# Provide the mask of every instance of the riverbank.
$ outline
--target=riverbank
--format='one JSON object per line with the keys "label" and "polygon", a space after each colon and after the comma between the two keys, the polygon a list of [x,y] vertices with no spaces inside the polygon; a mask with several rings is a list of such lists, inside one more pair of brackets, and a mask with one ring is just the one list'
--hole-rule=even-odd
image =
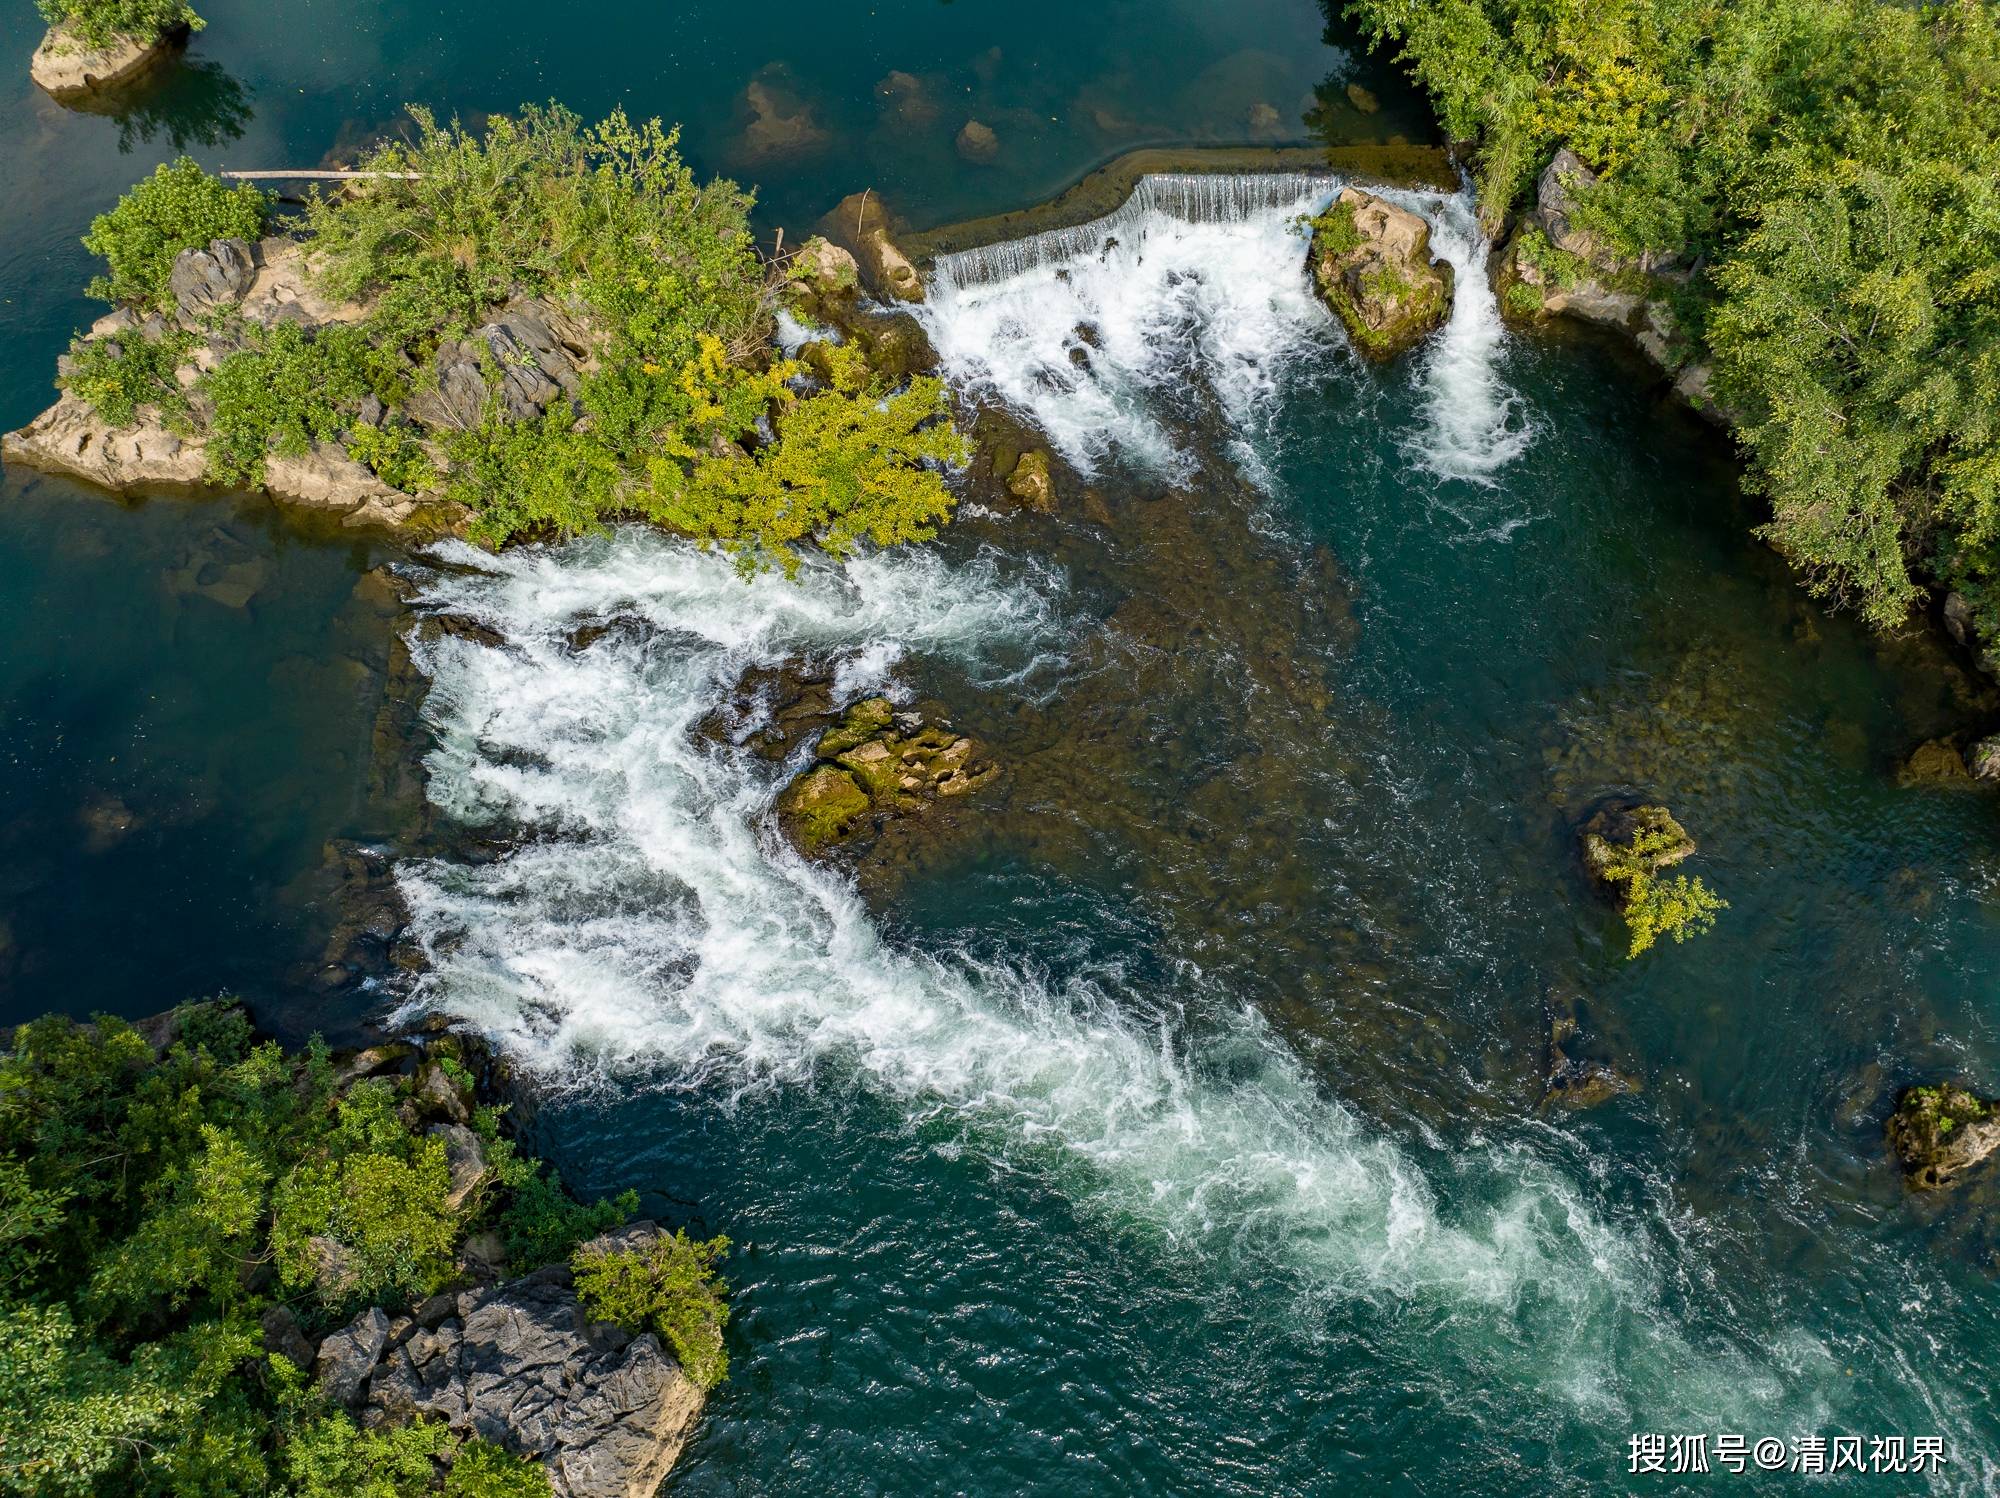
{"label": "riverbank", "polygon": [[[340,1054],[316,1044],[291,1055],[260,1039],[240,1006],[218,999],[129,1024],[106,1016],[84,1026],[58,1015],[10,1031],[0,1064],[10,1105],[0,1133],[14,1215],[4,1313],[14,1337],[35,1336],[59,1354],[58,1363],[19,1370],[0,1411],[9,1476],[34,1491],[50,1477],[135,1488],[223,1467],[231,1484],[313,1498],[382,1480],[463,1498],[617,1498],[658,1488],[723,1369],[721,1289],[709,1267],[728,1243],[698,1244],[634,1217],[637,1198],[581,1206],[502,1132],[510,1071],[477,1040],[437,1030]],[[562,1388],[534,1397],[538,1370],[561,1367]],[[600,1288],[614,1271],[625,1284],[615,1296]]]}

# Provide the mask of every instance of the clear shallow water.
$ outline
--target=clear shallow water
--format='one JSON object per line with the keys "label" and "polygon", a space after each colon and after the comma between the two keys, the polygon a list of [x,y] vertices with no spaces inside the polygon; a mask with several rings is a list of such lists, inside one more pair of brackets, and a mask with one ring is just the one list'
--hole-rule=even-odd
{"label": "clear shallow water", "polygon": [[[538,1114],[536,1135],[585,1189],[642,1188],[652,1209],[737,1238],[735,1364],[674,1491],[1043,1492],[1594,1492],[1619,1487],[1630,1430],[1942,1434],[1954,1444],[1947,1492],[1992,1486],[1993,1190],[1911,1204],[1880,1152],[1879,1120],[1896,1085],[1951,1070],[1994,1081],[1993,803],[1894,786],[1894,759],[1964,717],[1976,692],[1923,644],[1882,644],[1805,604],[1746,532],[1716,439],[1653,401],[1618,356],[1590,342],[1508,340],[1475,284],[1476,244],[1452,202],[1421,198],[1467,294],[1427,351],[1385,371],[1361,366],[1304,292],[1285,203],[1203,224],[1155,217],[1106,258],[971,278],[926,313],[957,380],[1005,393],[1090,474],[1106,523],[966,520],[936,548],[746,591],[715,561],[641,534],[430,574],[431,600],[497,627],[500,650],[447,636],[426,646],[434,803],[447,821],[500,838],[500,859],[411,861],[401,871],[435,967],[413,999],[473,1018],[575,1096]],[[91,522],[9,487],[6,536],[18,639],[69,651],[46,737],[112,746],[78,689],[185,674],[196,711],[148,743],[222,748],[227,786],[321,786],[326,805],[244,794],[273,870],[311,864],[354,785],[318,746],[335,693],[293,699],[236,673],[323,634],[367,558],[241,523],[233,539],[292,571],[230,624],[149,650],[145,587],[208,514],[172,504]],[[840,663],[842,688],[939,696],[1011,769],[970,827],[902,868],[874,903],[782,853],[764,820],[781,771],[687,732],[745,665],[805,655]],[[1632,788],[1667,798],[1702,841],[1701,870],[1733,903],[1712,937],[1626,965],[1616,921],[1572,867],[1571,825],[1597,797]],[[1575,1011],[1586,1050],[1639,1074],[1646,1091],[1585,1116],[1537,1113],[1551,1011]],[[848,138],[794,179],[816,207],[849,188],[827,162],[943,180],[937,161]],[[118,1003],[99,928],[48,921],[36,963]],[[1180,78],[1114,10],[1087,29],[1170,117]],[[22,777],[18,823],[55,846],[86,776]],[[154,892],[70,853],[75,907],[155,906]],[[365,100],[360,39],[398,26],[361,15],[313,90]],[[171,841],[210,878],[256,884],[257,858],[230,842]],[[269,984],[282,942],[222,926],[210,949]],[[1023,24],[1019,34],[1071,88],[1100,53]],[[20,342],[63,329],[62,280],[16,275],[36,309]],[[826,64],[855,100],[883,57],[873,33]],[[1318,22],[1291,10],[1231,22],[1230,43]],[[309,149],[306,124],[257,85],[286,149]],[[274,983],[287,1023],[345,1019]],[[204,949],[135,921],[132,954]],[[960,50],[963,7],[908,13]],[[573,625],[615,615],[627,626],[576,652]],[[109,151],[115,121],[53,124]],[[966,172],[965,210],[1013,205]],[[1092,142],[1072,128],[1052,159],[1087,165]],[[1086,372],[1068,357],[1081,320],[1099,334]],[[72,598],[94,583],[117,607],[83,616]],[[291,46],[248,18],[235,46]]]}

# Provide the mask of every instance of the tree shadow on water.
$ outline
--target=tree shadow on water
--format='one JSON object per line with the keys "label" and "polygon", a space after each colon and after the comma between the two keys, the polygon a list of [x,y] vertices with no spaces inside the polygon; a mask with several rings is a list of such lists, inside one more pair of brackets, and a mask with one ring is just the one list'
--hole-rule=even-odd
{"label": "tree shadow on water", "polygon": [[254,115],[249,90],[217,61],[190,61],[184,56],[156,70],[129,89],[114,90],[69,104],[79,112],[102,115],[115,119],[119,130],[118,149],[124,154],[162,138],[178,152],[195,146],[212,147],[240,138]]}

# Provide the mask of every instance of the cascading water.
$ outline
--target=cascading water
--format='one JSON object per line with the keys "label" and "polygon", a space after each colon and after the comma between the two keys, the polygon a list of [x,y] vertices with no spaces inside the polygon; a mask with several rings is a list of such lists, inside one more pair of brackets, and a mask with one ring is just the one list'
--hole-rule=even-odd
{"label": "cascading water", "polygon": [[[995,1156],[1072,1161],[1061,1177],[1091,1211],[1147,1221],[1225,1274],[1244,1257],[1280,1263],[1309,1296],[1335,1293],[1384,1307],[1432,1305],[1451,1323],[1473,1315],[1479,1361],[1513,1363],[1518,1347],[1555,1380],[1547,1393],[1604,1411],[1664,1398],[1706,1419],[1788,1399],[1785,1384],[1727,1352],[1698,1352],[1658,1325],[1645,1250],[1595,1219],[1574,1189],[1535,1160],[1501,1151],[1465,1165],[1486,1204],[1451,1220],[1411,1161],[1320,1094],[1263,1026],[1223,1003],[1128,990],[1112,979],[1052,986],[1008,965],[887,944],[848,885],[784,849],[766,819],[784,770],[695,734],[696,725],[747,668],[807,656],[840,661],[844,692],[875,690],[905,652],[946,657],[988,681],[1058,672],[1065,632],[1054,580],[909,552],[808,569],[796,584],[743,585],[726,559],[638,530],[608,540],[490,557],[459,547],[424,585],[422,606],[473,618],[505,638],[497,647],[448,634],[420,647],[437,747],[428,761],[434,798],[459,823],[505,831],[516,845],[492,862],[413,862],[399,875],[429,967],[411,1001],[476,1025],[553,1084],[618,1077],[741,1096],[844,1072],[913,1115],[956,1114]],[[578,626],[613,616],[627,623],[581,649],[571,643]],[[1198,1058],[1212,1048],[1233,1056],[1225,1077],[1211,1076]],[[1208,1018],[1195,1031],[1174,1017],[1196,1009]]]}
{"label": "cascading water", "polygon": [[[1064,1199],[1107,1237],[1133,1222],[1213,1285],[1248,1284],[1303,1308],[1337,1306],[1448,1385],[1502,1391],[1617,1446],[1630,1426],[1812,1431],[1841,1408],[1835,1354],[1811,1333],[1712,1320],[1692,1334],[1674,1323],[1705,1270],[1673,1224],[1623,1224],[1572,1171],[1521,1140],[1468,1139],[1437,1165],[1371,1129],[1326,1093],[1272,1030],[1212,978],[1139,981],[1114,965],[1057,983],[1027,950],[999,956],[884,936],[848,882],[793,855],[770,825],[771,804],[790,771],[696,730],[750,668],[830,662],[842,698],[895,687],[902,663],[925,659],[1029,696],[1058,699],[1081,623],[1057,569],[907,549],[745,586],[724,558],[636,529],[556,550],[451,551],[423,584],[422,607],[474,617],[504,639],[496,646],[448,633],[424,644],[432,797],[451,820],[499,835],[501,855],[407,863],[399,876],[428,965],[409,1002],[474,1023],[553,1085],[672,1088],[693,1108],[784,1097],[810,1112],[828,1084],[869,1097],[905,1134],[948,1119],[970,1151]],[[1262,414],[1295,360],[1340,354],[1339,332],[1305,285],[1294,218],[1325,200],[1329,180],[1155,179],[1130,206],[1100,223],[942,260],[922,313],[950,375],[1014,406],[1082,469],[1194,474],[1177,400],[1199,383],[1253,457]],[[1504,378],[1504,340],[1481,270],[1485,250],[1460,198],[1397,194],[1428,217],[1460,284],[1453,319],[1405,370],[1422,395],[1402,452],[1436,483],[1488,481],[1524,452],[1532,435]],[[1924,1392],[1939,1429],[1968,1428],[1953,1395]],[[581,644],[580,624],[622,622]]]}

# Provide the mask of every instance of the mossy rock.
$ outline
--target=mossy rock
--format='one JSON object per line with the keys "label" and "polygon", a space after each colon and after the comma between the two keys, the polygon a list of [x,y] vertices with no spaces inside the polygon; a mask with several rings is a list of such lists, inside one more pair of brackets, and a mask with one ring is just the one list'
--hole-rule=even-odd
{"label": "mossy rock", "polygon": [[1955,741],[1949,738],[1940,738],[1921,744],[1898,769],[1897,782],[1906,787],[1919,785],[1970,788],[1975,783],[1972,772]]}
{"label": "mossy rock", "polygon": [[1056,499],[1050,458],[1047,452],[1037,449],[1020,454],[1006,477],[1007,492],[1027,507],[1046,513],[1055,510]]}
{"label": "mossy rock", "polygon": [[815,852],[848,838],[871,809],[871,799],[849,772],[835,765],[821,763],[806,772],[782,794],[777,805],[781,820],[802,851]]}
{"label": "mossy rock", "polygon": [[1965,1172],[2000,1148],[2000,1107],[1955,1084],[1916,1086],[1905,1091],[1885,1126],[1885,1138],[1903,1166],[1910,1185],[1918,1190],[1935,1190],[1951,1185]]}
{"label": "mossy rock", "polygon": [[865,826],[879,827],[888,819],[921,813],[940,800],[960,797],[997,779],[998,767],[984,760],[974,740],[919,712],[898,712],[888,699],[874,696],[852,705],[821,737],[816,749],[817,762],[779,797],[778,814],[797,846],[811,854],[848,840]]}
{"label": "mossy rock", "polygon": [[1323,301],[1342,321],[1356,347],[1369,358],[1386,361],[1413,346],[1446,320],[1451,302],[1452,270],[1447,263],[1430,258],[1429,227],[1420,216],[1356,188],[1345,188],[1327,212],[1314,221],[1309,258],[1313,282]]}

